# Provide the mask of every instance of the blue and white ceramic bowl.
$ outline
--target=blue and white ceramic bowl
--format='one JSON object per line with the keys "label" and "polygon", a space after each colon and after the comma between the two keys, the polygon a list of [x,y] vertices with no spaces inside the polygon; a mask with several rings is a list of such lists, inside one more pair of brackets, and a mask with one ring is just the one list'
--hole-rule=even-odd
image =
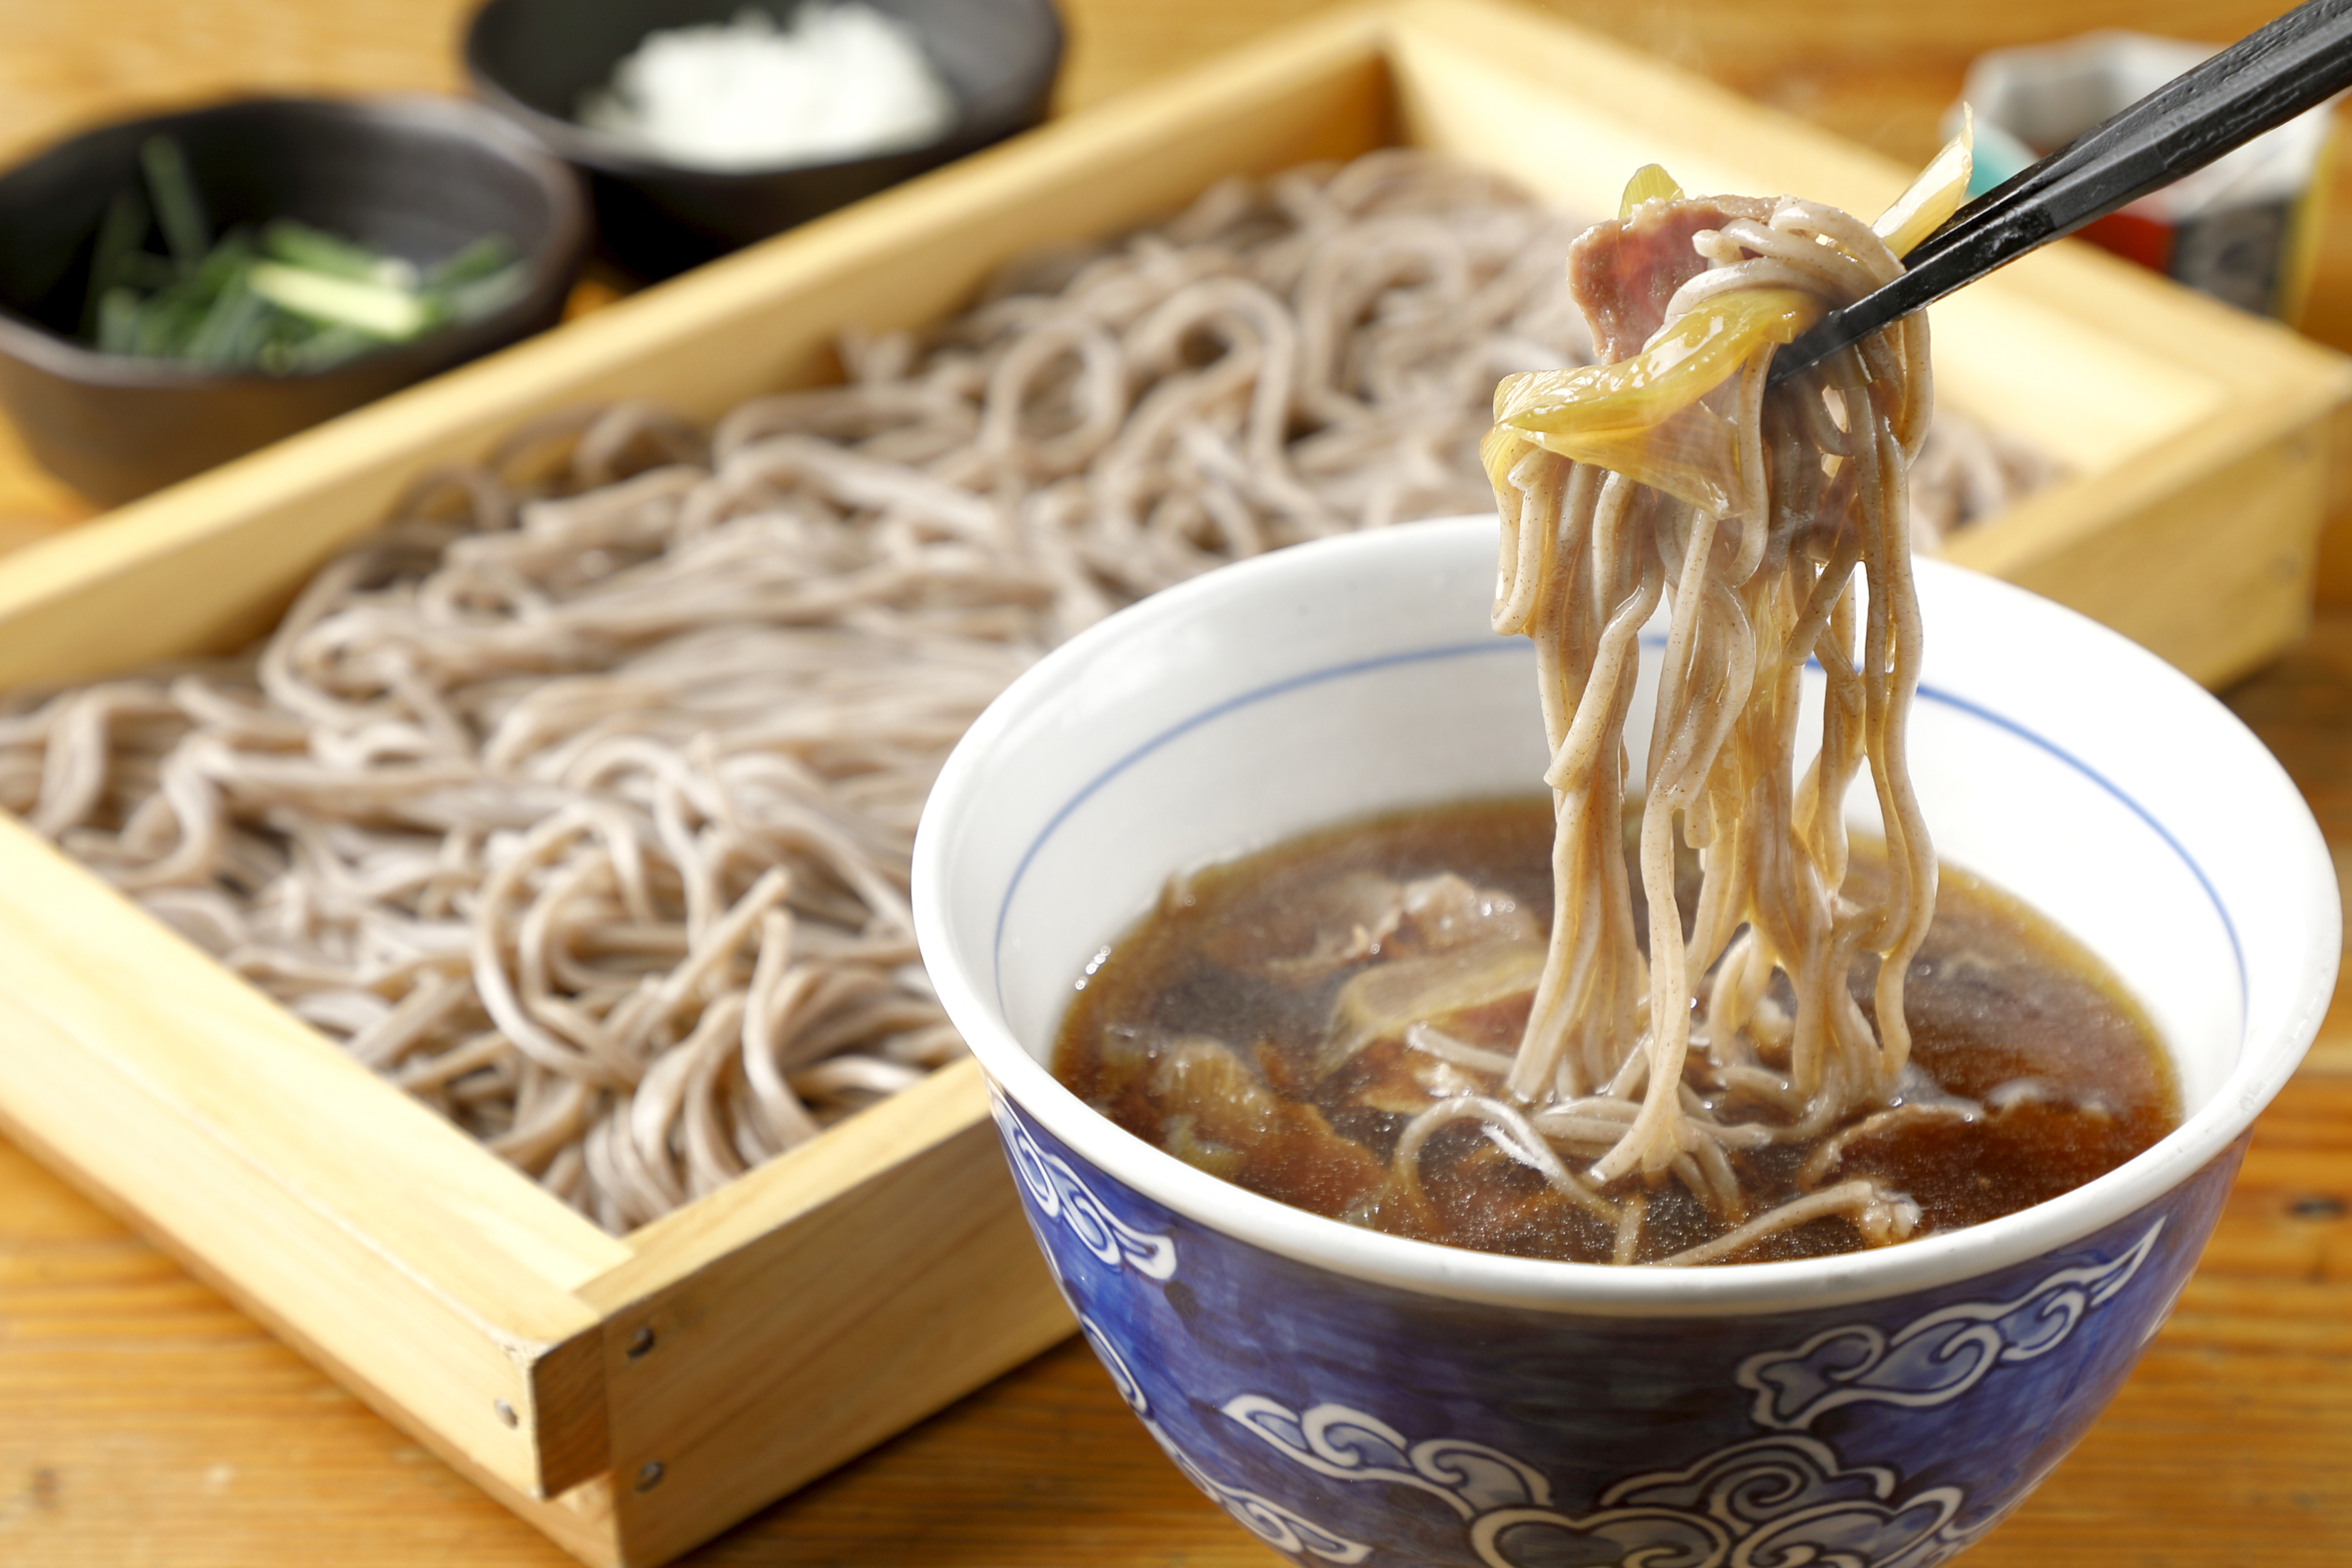
{"label": "blue and white ceramic bowl", "polygon": [[2331,995],[2339,904],[2321,834],[2284,773],[2227,710],[2163,663],[2082,617],[1990,579],[1923,564],[1929,653],[1911,742],[1920,793],[1941,853],[2028,899],[2088,945],[2136,990],[2174,1049],[2188,1113],[2181,1129],[2128,1165],[2059,1199],[1986,1226],[1844,1258],[1701,1270],[1616,1270],[1482,1255],[1358,1230],[1229,1186],[1111,1125],[1058,1084],[1044,1066],[1063,1009],[1093,956],[1146,910],[1169,873],[1380,810],[1535,789],[1545,760],[1528,644],[1486,631],[1497,528],[1484,517],[1342,538],[1220,570],[1114,617],[1045,659],[987,712],[950,761],[927,808],[914,861],[919,941],[941,997],[992,1080],[999,1125],[1034,1230],[1084,1330],[1139,1417],[1182,1471],[1251,1531],[1299,1563],[1486,1564],[1486,1568],[1925,1568],[1958,1552],[2011,1510],[2081,1437],[2164,1320],[2217,1216],[2253,1120],[2299,1061]]}

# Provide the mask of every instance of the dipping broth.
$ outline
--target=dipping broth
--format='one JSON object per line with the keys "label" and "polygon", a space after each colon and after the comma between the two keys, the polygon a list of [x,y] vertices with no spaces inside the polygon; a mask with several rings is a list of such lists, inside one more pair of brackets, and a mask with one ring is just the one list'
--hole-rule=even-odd
{"label": "dipping broth", "polygon": [[[1212,1174],[1287,1204],[1374,1228],[1501,1254],[1608,1262],[1614,1235],[1474,1119],[1441,1128],[1421,1149],[1419,1193],[1407,1196],[1391,1177],[1391,1157],[1411,1119],[1451,1095],[1502,1095],[1500,1071],[1524,1030],[1550,907],[1551,802],[1539,798],[1463,804],[1344,825],[1171,881],[1157,908],[1090,964],[1058,1034],[1053,1067],[1062,1082],[1123,1128]],[[2012,897],[1945,865],[1931,929],[1907,980],[1912,1062],[1887,1109],[1817,1138],[1729,1153],[1754,1209],[1770,1208],[1829,1181],[1869,1176],[1916,1204],[1923,1236],[2025,1209],[2100,1176],[2153,1145],[2179,1123],[2179,1088],[2154,1030],[2115,977],[2077,944]],[[1637,1262],[1659,1262],[1731,1230],[1677,1181],[1633,1176],[1612,1190],[1648,1186]],[[1833,1254],[1866,1244],[1852,1218],[1832,1214],[1759,1238],[1718,1260],[1748,1262]],[[1732,1123],[1766,1110],[1755,1077],[1729,1085],[1696,1048],[1685,1081],[1709,1113]],[[1410,1025],[1384,1005],[1383,995],[1459,999]],[[1869,1015],[1875,960],[1865,955],[1849,977],[1855,1002]],[[1857,841],[1848,891],[1866,892],[1876,871],[1867,845]],[[1698,868],[1688,855],[1680,903],[1691,908]]]}

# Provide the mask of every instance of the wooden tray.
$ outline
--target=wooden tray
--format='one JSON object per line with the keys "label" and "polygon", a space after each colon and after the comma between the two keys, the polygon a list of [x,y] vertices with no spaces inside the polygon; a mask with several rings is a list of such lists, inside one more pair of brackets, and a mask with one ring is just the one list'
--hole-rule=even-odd
{"label": "wooden tray", "polygon": [[[0,1126],[156,1237],[372,1404],[587,1563],[656,1563],[1033,1354],[1069,1328],[1026,1236],[967,1063],[624,1239],[606,1236],[7,820],[0,817]],[[1609,212],[1630,169],[1659,160],[1691,189],[1798,190],[1870,213],[1901,187],[1906,172],[1585,34],[1471,0],[1433,0],[1339,15],[971,161],[24,551],[0,564],[0,685],[84,678],[257,635],[319,563],[371,527],[420,471],[476,457],[529,416],[587,401],[650,396],[706,418],[756,392],[829,377],[839,329],[918,324],[955,309],[999,262],[1044,242],[1115,231],[1171,210],[1215,178],[1411,141],[1493,165],[1577,211]],[[2049,253],[1938,308],[1939,367],[1953,403],[2051,449],[2084,475],[1955,543],[1953,554],[2077,604],[2211,680],[2242,670],[2300,633],[2325,490],[2327,421],[2352,392],[2345,361],[2097,255]]]}

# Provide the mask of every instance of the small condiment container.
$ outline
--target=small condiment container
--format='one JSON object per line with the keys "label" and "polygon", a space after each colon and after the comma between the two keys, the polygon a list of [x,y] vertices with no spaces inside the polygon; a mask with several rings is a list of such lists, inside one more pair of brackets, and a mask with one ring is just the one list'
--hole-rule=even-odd
{"label": "small condiment container", "polygon": [[[586,240],[585,205],[574,174],[477,106],[452,99],[416,97],[350,99],[252,98],[115,123],[72,137],[0,173],[0,402],[39,465],[100,506],[119,506],[555,325]],[[289,217],[426,267],[487,235],[501,235],[528,266],[523,286],[510,301],[491,312],[327,368],[280,373],[100,352],[79,330],[98,233],[112,196],[138,175],[142,146],[160,136],[181,146],[196,199],[220,229]]]}
{"label": "small condiment container", "polygon": [[[2302,314],[2315,256],[2323,170],[2336,135],[2332,106],[2323,106],[2080,231],[2081,237],[2241,308],[2293,322]],[[1976,171],[1969,193],[1980,194],[2215,53],[2212,46],[2110,29],[2053,44],[1990,51],[1972,62],[1962,94],[1976,114]],[[1948,134],[1958,128],[1958,104],[1947,118]]]}
{"label": "small condiment container", "polygon": [[712,168],[675,162],[627,141],[583,126],[575,118],[583,96],[610,83],[617,64],[656,31],[725,22],[744,9],[767,12],[779,26],[792,19],[795,0],[484,0],[467,26],[463,56],[474,90],[480,99],[590,179],[600,243],[610,260],[644,279],[662,278],[805,222],[1029,129],[1045,118],[1065,42],[1053,0],[866,0],[912,32],[956,105],[951,121],[934,140],[870,153],[762,166]]}

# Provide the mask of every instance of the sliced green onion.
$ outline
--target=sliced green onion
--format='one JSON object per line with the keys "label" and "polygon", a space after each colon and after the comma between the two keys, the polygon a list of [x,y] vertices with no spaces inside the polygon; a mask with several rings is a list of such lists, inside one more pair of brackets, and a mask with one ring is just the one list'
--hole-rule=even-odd
{"label": "sliced green onion", "polygon": [[514,246],[502,234],[484,235],[427,270],[423,277],[422,286],[428,290],[445,288],[496,274],[517,261]]}
{"label": "sliced green onion", "polygon": [[[291,218],[277,218],[256,229],[235,227],[213,240],[181,148],[168,138],[155,136],[139,149],[141,177],[111,198],[93,240],[81,334],[102,351],[227,369],[253,367],[273,374],[320,370],[503,308],[528,291],[529,270],[505,235],[482,235],[429,267]],[[155,229],[161,229],[168,257],[143,248]]]}
{"label": "sliced green onion", "polygon": [[295,220],[278,217],[265,225],[260,231],[260,248],[268,257],[311,271],[356,281],[375,282],[377,264],[383,259],[380,253]]}
{"label": "sliced green onion", "polygon": [[382,340],[353,328],[337,325],[320,329],[308,338],[293,345],[289,355],[289,369],[295,371],[317,371],[332,367],[382,348]]}
{"label": "sliced green onion", "polygon": [[150,136],[141,146],[140,158],[158,221],[173,258],[184,267],[195,267],[212,248],[209,232],[179,143],[165,136]]}
{"label": "sliced green onion", "polygon": [[135,187],[127,186],[116,192],[110,203],[94,243],[82,329],[86,336],[96,336],[102,299],[122,280],[125,261],[136,253],[151,224],[151,215],[146,202]]}
{"label": "sliced green onion", "polygon": [[427,298],[440,302],[449,319],[459,322],[473,321],[494,313],[520,298],[529,287],[529,268],[519,261],[492,274],[428,291]]}
{"label": "sliced green onion", "polygon": [[1496,421],[1526,432],[1545,445],[1564,451],[1549,437],[1648,430],[1694,402],[1729,378],[1763,345],[1787,343],[1819,318],[1822,308],[1815,297],[1796,289],[1760,287],[1722,293],[1659,330],[1637,355],[1611,363],[1517,374],[1502,379],[1496,392]]}
{"label": "sliced green onion", "polygon": [[247,361],[257,339],[257,329],[268,313],[268,303],[240,277],[218,292],[181,348],[179,356],[198,364],[228,368]]}
{"label": "sliced green onion", "polygon": [[400,341],[416,337],[432,321],[432,312],[419,297],[375,283],[358,281],[268,261],[253,264],[248,281],[253,292],[280,308],[324,323],[346,326],[384,340]]}
{"label": "sliced green onion", "polygon": [[98,299],[96,340],[101,351],[115,354],[136,353],[142,307],[138,294],[129,287],[118,287],[108,290]]}

